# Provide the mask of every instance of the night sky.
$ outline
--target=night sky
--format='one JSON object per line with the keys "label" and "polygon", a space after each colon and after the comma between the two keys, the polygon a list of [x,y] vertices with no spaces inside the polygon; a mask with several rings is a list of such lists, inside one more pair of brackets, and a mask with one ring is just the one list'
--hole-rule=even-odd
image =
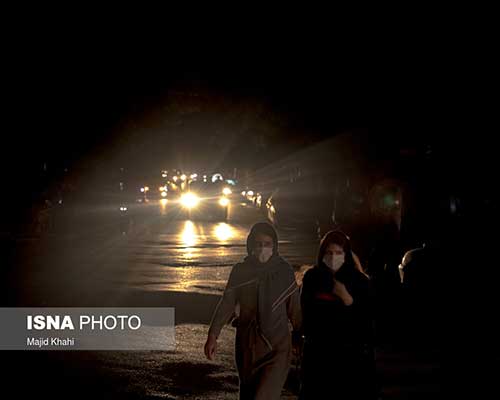
{"label": "night sky", "polygon": [[[380,158],[389,157],[402,149],[426,149],[430,144],[451,160],[460,159],[462,150],[471,143],[463,134],[479,130],[477,122],[450,117],[448,96],[458,90],[436,51],[408,45],[407,51],[398,52],[390,45],[371,48],[352,47],[326,36],[310,42],[280,35],[276,38],[249,36],[246,40],[225,42],[200,35],[141,35],[133,29],[102,34],[91,29],[69,29],[69,21],[64,28],[40,29],[25,35],[13,35],[6,52],[7,68],[3,75],[8,124],[4,125],[2,165],[6,180],[16,186],[32,171],[39,171],[45,163],[56,177],[66,168],[83,172],[97,169],[114,170],[122,166],[145,173],[163,168],[207,169],[238,168],[258,169],[303,147],[344,132],[355,132],[363,140],[368,141]],[[486,144],[480,150],[490,151]]]}

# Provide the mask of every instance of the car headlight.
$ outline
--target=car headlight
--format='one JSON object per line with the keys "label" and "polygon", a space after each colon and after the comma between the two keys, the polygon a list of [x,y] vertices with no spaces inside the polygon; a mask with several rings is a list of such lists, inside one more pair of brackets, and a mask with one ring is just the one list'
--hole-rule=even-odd
{"label": "car headlight", "polygon": [[229,205],[229,199],[228,199],[224,197],[222,197],[221,199],[220,197],[219,204],[224,207],[225,207]]}
{"label": "car headlight", "polygon": [[198,196],[196,194],[192,193],[187,193],[182,195],[181,200],[181,204],[186,208],[190,209],[196,207],[200,201]]}
{"label": "car headlight", "polygon": [[232,192],[230,188],[225,187],[223,190],[223,194],[226,196],[230,195]]}

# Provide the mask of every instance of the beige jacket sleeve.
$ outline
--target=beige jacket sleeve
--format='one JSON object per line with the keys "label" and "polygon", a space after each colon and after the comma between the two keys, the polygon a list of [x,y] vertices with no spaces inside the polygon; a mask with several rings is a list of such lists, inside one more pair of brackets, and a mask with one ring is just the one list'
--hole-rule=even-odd
{"label": "beige jacket sleeve", "polygon": [[293,331],[300,331],[302,326],[302,316],[299,287],[297,285],[296,289],[288,299],[286,304],[288,317],[293,327]]}
{"label": "beige jacket sleeve", "polygon": [[217,305],[212,318],[208,334],[218,337],[224,325],[228,323],[235,310],[237,301],[235,285],[236,265],[231,272],[222,297]]}

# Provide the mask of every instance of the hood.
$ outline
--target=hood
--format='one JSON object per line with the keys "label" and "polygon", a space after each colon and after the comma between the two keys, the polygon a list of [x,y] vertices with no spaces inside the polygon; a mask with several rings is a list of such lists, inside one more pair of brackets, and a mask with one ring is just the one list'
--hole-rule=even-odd
{"label": "hood", "polygon": [[246,246],[248,255],[251,256],[252,254],[253,244],[255,237],[258,233],[264,234],[270,236],[273,240],[273,256],[279,255],[278,248],[278,238],[277,233],[273,226],[266,222],[260,222],[253,225],[249,234],[247,238]]}
{"label": "hood", "polygon": [[343,248],[346,258],[346,262],[351,263],[355,263],[352,259],[352,253],[350,239],[345,233],[339,230],[334,230],[326,233],[321,240],[318,252],[317,259],[317,265],[324,265],[323,261],[322,261],[327,248],[330,243],[335,243],[339,245]]}

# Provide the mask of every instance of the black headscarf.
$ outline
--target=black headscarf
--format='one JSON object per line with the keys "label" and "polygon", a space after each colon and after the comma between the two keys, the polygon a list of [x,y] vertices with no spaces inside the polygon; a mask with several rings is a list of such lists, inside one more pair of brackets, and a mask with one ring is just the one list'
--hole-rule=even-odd
{"label": "black headscarf", "polygon": [[369,279],[367,275],[359,269],[356,266],[353,255],[350,238],[343,232],[339,230],[326,232],[320,243],[320,247],[318,253],[317,267],[321,273],[328,276],[332,276],[333,272],[323,261],[324,255],[328,246],[333,243],[342,247],[345,254],[345,262],[335,274],[335,279],[343,283],[354,298],[358,300],[360,296],[364,297],[368,296],[367,289],[369,285]]}
{"label": "black headscarf", "polygon": [[351,245],[350,238],[343,232],[339,230],[334,230],[326,233],[321,240],[317,258],[317,266],[326,268],[330,269],[323,261],[324,256],[327,248],[331,243],[336,244],[342,247],[344,251],[345,257],[344,263],[336,274],[338,278],[347,272],[349,272],[355,268],[354,258],[353,258]]}

